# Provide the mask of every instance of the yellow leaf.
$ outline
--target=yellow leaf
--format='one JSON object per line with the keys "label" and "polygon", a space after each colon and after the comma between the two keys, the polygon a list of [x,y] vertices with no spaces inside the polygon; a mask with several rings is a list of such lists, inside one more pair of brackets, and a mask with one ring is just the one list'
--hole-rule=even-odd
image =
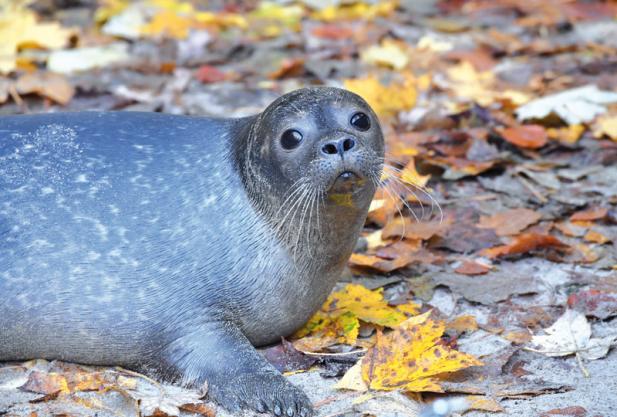
{"label": "yellow leaf", "polygon": [[406,67],[409,62],[409,57],[406,51],[396,42],[387,39],[382,42],[380,46],[375,45],[368,48],[361,53],[361,60],[370,64],[380,65],[390,67],[396,70],[401,70]]}
{"label": "yellow leaf", "polygon": [[363,97],[375,111],[379,116],[390,116],[402,111],[408,111],[415,105],[417,96],[414,76],[409,73],[402,73],[403,80],[393,82],[388,85],[384,85],[374,76],[370,76],[366,78],[354,79],[348,79],[344,81],[345,88]]}
{"label": "yellow leaf", "polygon": [[551,128],[547,129],[547,133],[549,138],[562,142],[570,144],[574,144],[578,141],[585,130],[584,125],[580,124],[574,124],[566,127],[560,128]]}
{"label": "yellow leaf", "polygon": [[274,37],[280,35],[284,29],[295,31],[300,30],[300,25],[304,10],[300,5],[281,5],[274,2],[262,2],[257,9],[250,13],[248,26],[260,35],[270,37]]}
{"label": "yellow leaf", "polygon": [[150,22],[141,28],[141,33],[145,35],[154,36],[166,36],[178,39],[185,39],[188,35],[189,31],[195,24],[195,20],[191,17],[180,15],[173,11],[169,10],[163,10],[154,15],[154,16]]}
{"label": "yellow leaf", "polygon": [[37,18],[34,12],[24,6],[25,2],[9,2],[8,6],[0,8],[0,73],[8,73],[16,69],[17,50],[24,47],[52,49],[63,47],[74,33],[71,29],[63,28],[58,22],[44,23],[37,22]]}
{"label": "yellow leaf", "polygon": [[495,95],[492,89],[494,81],[494,76],[492,72],[488,71],[481,72],[477,71],[469,61],[464,61],[459,64],[448,69],[447,74],[452,83],[451,90],[458,96],[463,98],[470,99],[481,105],[487,105],[492,103],[495,99]]}
{"label": "yellow leaf", "polygon": [[600,116],[596,121],[594,127],[593,135],[597,138],[608,137],[612,139],[613,141],[617,141],[617,115],[607,115],[605,116]]}
{"label": "yellow leaf", "polygon": [[334,292],[329,296],[324,305],[294,336],[301,339],[295,341],[294,345],[298,350],[314,352],[337,343],[354,345],[357,339],[359,328],[359,320],[370,323],[392,328],[405,320],[410,315],[418,313],[418,306],[412,303],[395,306],[389,306],[383,298],[381,289],[372,291],[360,285],[349,284],[341,290]]}
{"label": "yellow leaf", "polygon": [[400,175],[402,181],[413,186],[418,187],[424,187],[428,182],[431,176],[429,175],[423,176],[418,173],[415,166],[415,161],[413,157],[409,163],[405,166]]}
{"label": "yellow leaf", "polygon": [[313,13],[311,17],[315,19],[329,22],[343,20],[360,19],[371,20],[377,17],[384,17],[390,15],[397,8],[399,0],[391,0],[389,1],[379,1],[372,4],[368,4],[364,2],[354,2],[350,4],[343,4],[335,6],[329,6]]}
{"label": "yellow leaf", "polygon": [[430,317],[431,311],[420,315],[406,320],[392,332],[385,335],[378,331],[376,344],[369,349],[362,361],[362,376],[370,389],[383,390],[393,390],[400,389],[411,392],[441,392],[443,388],[439,384],[444,374],[483,364],[472,356],[438,344],[445,329],[445,324],[434,320]]}
{"label": "yellow leaf", "polygon": [[365,238],[367,242],[368,249],[373,249],[384,246],[388,243],[382,239],[382,230],[378,230],[376,231],[371,233],[365,236]]}
{"label": "yellow leaf", "polygon": [[470,410],[478,410],[492,412],[500,412],[504,411],[503,407],[495,400],[491,398],[480,395],[469,395],[465,397],[468,403]]}
{"label": "yellow leaf", "polygon": [[352,284],[348,284],[341,290],[330,295],[324,306],[323,310],[333,315],[346,312],[350,312],[364,322],[372,323],[387,327],[393,328],[402,322],[407,318],[403,313],[388,305],[383,298],[383,290],[379,289],[372,291],[361,285]]}
{"label": "yellow leaf", "polygon": [[364,392],[368,390],[368,387],[364,381],[362,377],[362,359],[355,364],[350,368],[349,368],[342,378],[338,382],[335,386],[336,389],[343,389],[355,391]]}

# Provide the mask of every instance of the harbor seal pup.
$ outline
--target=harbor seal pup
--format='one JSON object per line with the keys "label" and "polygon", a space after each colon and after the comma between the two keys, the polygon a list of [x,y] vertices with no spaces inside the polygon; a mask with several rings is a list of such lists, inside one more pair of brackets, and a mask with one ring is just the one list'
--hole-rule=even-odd
{"label": "harbor seal pup", "polygon": [[209,396],[229,410],[245,408],[287,416],[312,414],[309,398],[265,361],[254,347],[266,345],[294,332],[321,306],[344,268],[361,230],[382,169],[384,142],[378,119],[364,100],[350,92],[336,88],[314,87],[295,91],[281,97],[256,116],[224,119],[129,112],[83,112],[0,117],[0,362],[36,358],[55,359],[95,365],[118,365],[199,386],[207,382]]}

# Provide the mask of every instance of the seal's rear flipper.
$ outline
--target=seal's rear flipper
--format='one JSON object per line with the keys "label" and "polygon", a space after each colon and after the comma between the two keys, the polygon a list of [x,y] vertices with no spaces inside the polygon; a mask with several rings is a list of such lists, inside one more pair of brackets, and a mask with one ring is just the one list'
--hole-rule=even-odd
{"label": "seal's rear flipper", "polygon": [[313,414],[312,405],[304,392],[290,383],[256,351],[249,341],[236,326],[227,321],[204,323],[198,329],[175,340],[168,348],[163,359],[172,372],[183,375],[185,381],[192,385],[208,383],[208,397],[227,409],[234,411],[245,408],[260,412],[271,412],[278,416],[294,416],[307,417]]}

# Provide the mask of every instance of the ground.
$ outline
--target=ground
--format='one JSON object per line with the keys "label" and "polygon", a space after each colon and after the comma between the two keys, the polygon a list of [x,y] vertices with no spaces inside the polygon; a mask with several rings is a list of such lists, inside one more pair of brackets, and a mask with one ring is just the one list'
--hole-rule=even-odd
{"label": "ground", "polygon": [[[363,96],[379,115],[387,145],[387,168],[348,270],[321,312],[322,328],[309,327],[286,343],[263,350],[266,356],[313,399],[318,415],[444,416],[430,412],[431,403],[440,398],[467,416],[617,417],[617,245],[617,4],[613,1],[387,1],[209,2],[206,9],[196,2],[168,1],[49,1],[19,2],[0,8],[0,91],[0,115],[9,114],[85,110],[134,110],[227,117],[255,114],[281,94],[306,85],[330,85],[349,89]],[[0,416],[229,415],[201,399],[201,393],[161,384],[125,370],[38,361],[0,366]],[[392,344],[393,356],[382,365],[401,378],[400,386],[390,385],[372,375],[352,379],[355,384],[386,387],[355,392],[334,387],[361,357],[365,367],[383,348],[376,335],[407,334],[403,323],[427,311],[444,331],[425,347],[429,351],[468,353],[484,366],[431,362],[426,370],[396,362],[394,355],[410,346]],[[411,383],[437,383],[442,391],[409,388]],[[362,290],[359,303],[345,297]]]}

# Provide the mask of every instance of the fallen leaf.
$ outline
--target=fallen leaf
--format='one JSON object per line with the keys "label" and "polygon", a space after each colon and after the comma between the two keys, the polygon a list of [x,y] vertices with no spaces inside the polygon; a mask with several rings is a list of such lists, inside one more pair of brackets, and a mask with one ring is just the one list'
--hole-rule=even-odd
{"label": "fallen leaf", "polygon": [[564,143],[569,144],[573,144],[577,142],[580,138],[586,129],[584,125],[580,124],[575,124],[560,128],[547,128],[547,134],[550,139],[557,140]]}
{"label": "fallen leaf", "polygon": [[329,22],[334,21],[362,19],[371,20],[377,17],[384,17],[390,15],[398,6],[398,0],[385,0],[369,4],[366,2],[358,2],[338,4],[331,4],[323,8],[312,13],[311,17],[315,19]]}
{"label": "fallen leaf", "polygon": [[571,221],[591,221],[600,220],[605,219],[608,213],[608,209],[603,207],[596,207],[577,212],[573,214],[570,218]]}
{"label": "fallen leaf", "polygon": [[541,125],[523,125],[512,127],[498,130],[505,140],[519,147],[527,149],[537,149],[545,146],[548,141],[548,136],[546,131]]}
{"label": "fallen leaf", "polygon": [[611,241],[611,239],[604,235],[599,232],[592,230],[590,230],[585,234],[584,239],[585,241],[594,243],[603,244],[604,244]]}
{"label": "fallen leaf", "polygon": [[453,271],[460,274],[473,276],[478,275],[482,275],[488,273],[491,269],[491,267],[487,265],[472,261],[465,261]]}
{"label": "fallen leaf", "polygon": [[568,309],[553,325],[545,329],[545,335],[534,335],[527,350],[543,354],[547,356],[554,357],[566,356],[574,354],[579,354],[584,360],[594,360],[602,358],[607,354],[611,346],[617,344],[617,334],[612,335],[599,338],[591,338],[591,327],[584,314],[574,310]]}
{"label": "fallen leaf", "polygon": [[362,361],[360,360],[350,368],[338,382],[335,386],[336,389],[342,389],[355,391],[364,392],[368,391],[368,387],[362,377]]}
{"label": "fallen leaf", "polygon": [[140,31],[144,36],[163,37],[168,37],[176,39],[183,39],[187,38],[190,29],[195,26],[195,19],[190,16],[181,15],[171,10],[159,10],[148,23],[142,26]]}
{"label": "fallen leaf", "polygon": [[613,140],[613,141],[617,141],[617,115],[613,115],[609,116],[608,115],[604,116],[601,116],[595,121],[593,129],[593,133],[594,137],[598,138],[607,137]]}
{"label": "fallen leaf", "polygon": [[194,76],[198,80],[203,83],[207,84],[211,83],[215,83],[223,81],[227,79],[227,74],[223,72],[217,68],[213,66],[208,65],[204,65],[199,67]]}
{"label": "fallen leaf", "polygon": [[390,220],[382,230],[382,237],[386,239],[397,237],[404,237],[408,239],[419,240],[427,240],[443,231],[447,229],[449,225],[447,222],[431,221],[418,221],[405,217],[397,217]]}
{"label": "fallen leaf", "polygon": [[480,220],[477,226],[481,228],[493,228],[498,236],[508,236],[517,234],[531,225],[536,223],[541,219],[542,215],[533,210],[522,208],[517,208],[498,213],[491,216],[481,216]]}
{"label": "fallen leaf", "polygon": [[410,315],[418,313],[418,306],[412,303],[395,306],[391,306],[383,299],[382,288],[372,291],[361,285],[349,284],[342,289],[331,294],[322,307],[293,337],[297,339],[293,345],[300,351],[313,352],[336,343],[354,344],[357,338],[359,329],[359,319],[364,322],[392,328],[404,321]]}
{"label": "fallen leaf", "polygon": [[575,88],[534,100],[520,107],[516,110],[516,114],[519,120],[540,119],[544,119],[553,113],[557,115],[569,125],[591,122],[595,117],[606,112],[606,104],[617,103],[617,93],[609,91],[603,91],[594,85],[586,85],[586,86]]}
{"label": "fallen leaf", "polygon": [[363,97],[378,115],[385,116],[390,116],[402,111],[408,111],[415,105],[417,94],[415,84],[415,77],[409,73],[402,73],[402,80],[392,82],[388,85],[383,84],[374,76],[369,76],[365,78],[349,79],[344,80],[344,84],[345,88]]}
{"label": "fallen leaf", "polygon": [[526,233],[518,236],[509,244],[490,248],[482,250],[481,255],[486,256],[490,258],[494,258],[511,255],[525,254],[538,249],[549,248],[564,250],[570,247],[553,236],[534,233]]}
{"label": "fallen leaf", "polygon": [[39,23],[35,12],[30,9],[25,7],[26,2],[16,2],[11,6],[0,8],[0,43],[0,73],[8,73],[16,69],[17,51],[23,47],[53,49],[60,48],[66,45],[70,38],[76,32],[72,29],[64,28],[58,22]]}
{"label": "fallen leaf", "polygon": [[445,324],[430,318],[431,311],[409,319],[402,323],[393,331],[385,336],[379,331],[377,335],[376,344],[368,350],[362,361],[362,376],[370,389],[385,390],[393,390],[400,389],[410,392],[441,392],[443,388],[439,384],[445,373],[453,372],[473,366],[478,366],[483,364],[470,355],[459,352],[439,344],[442,335],[445,329]]}
{"label": "fallen leaf", "polygon": [[460,334],[465,332],[474,331],[478,329],[478,324],[475,317],[471,315],[461,315],[449,321],[445,327],[449,330],[453,330]]}
{"label": "fallen leaf", "polygon": [[49,71],[65,74],[70,74],[76,72],[81,72],[113,65],[127,62],[130,58],[128,50],[128,44],[124,43],[114,43],[109,45],[93,47],[88,47],[64,50],[51,51],[47,61],[47,67]]}
{"label": "fallen leaf", "polygon": [[31,392],[48,395],[58,393],[70,393],[71,391],[68,385],[68,382],[64,375],[58,374],[60,373],[50,372],[51,373],[36,371],[32,371],[29,376],[27,381],[20,389]]}
{"label": "fallen leaf", "polygon": [[63,105],[68,103],[74,95],[75,91],[73,87],[63,75],[48,72],[36,72],[22,75],[16,82],[15,87],[19,94],[26,94],[35,93],[55,101]]}
{"label": "fallen leaf", "polygon": [[384,39],[380,46],[374,45],[363,50],[361,54],[361,59],[366,63],[390,67],[399,71],[406,67],[409,62],[409,56],[408,54],[399,43],[389,39]]}
{"label": "fallen leaf", "polygon": [[351,267],[366,267],[383,272],[391,272],[395,270],[403,268],[411,263],[411,258],[407,256],[400,256],[394,259],[385,259],[381,257],[373,255],[368,255],[355,253],[350,256],[349,263]]}
{"label": "fallen leaf", "polygon": [[504,410],[502,406],[494,399],[488,397],[477,395],[470,395],[465,397],[468,403],[469,410],[475,410],[491,412],[503,412]]}
{"label": "fallen leaf", "polygon": [[283,338],[281,344],[268,348],[262,351],[264,357],[280,372],[290,372],[309,369],[312,365],[316,363],[318,359],[314,356],[306,355],[300,351],[290,342],[284,339]]}
{"label": "fallen leaf", "polygon": [[592,316],[604,320],[610,317],[617,316],[617,292],[600,291],[592,289],[590,290],[582,290],[569,296],[567,301],[570,308],[583,313],[587,316]]}
{"label": "fallen leaf", "polygon": [[587,417],[587,410],[580,406],[569,406],[571,407],[559,408],[550,410],[542,413],[540,417],[560,416],[563,417]]}

